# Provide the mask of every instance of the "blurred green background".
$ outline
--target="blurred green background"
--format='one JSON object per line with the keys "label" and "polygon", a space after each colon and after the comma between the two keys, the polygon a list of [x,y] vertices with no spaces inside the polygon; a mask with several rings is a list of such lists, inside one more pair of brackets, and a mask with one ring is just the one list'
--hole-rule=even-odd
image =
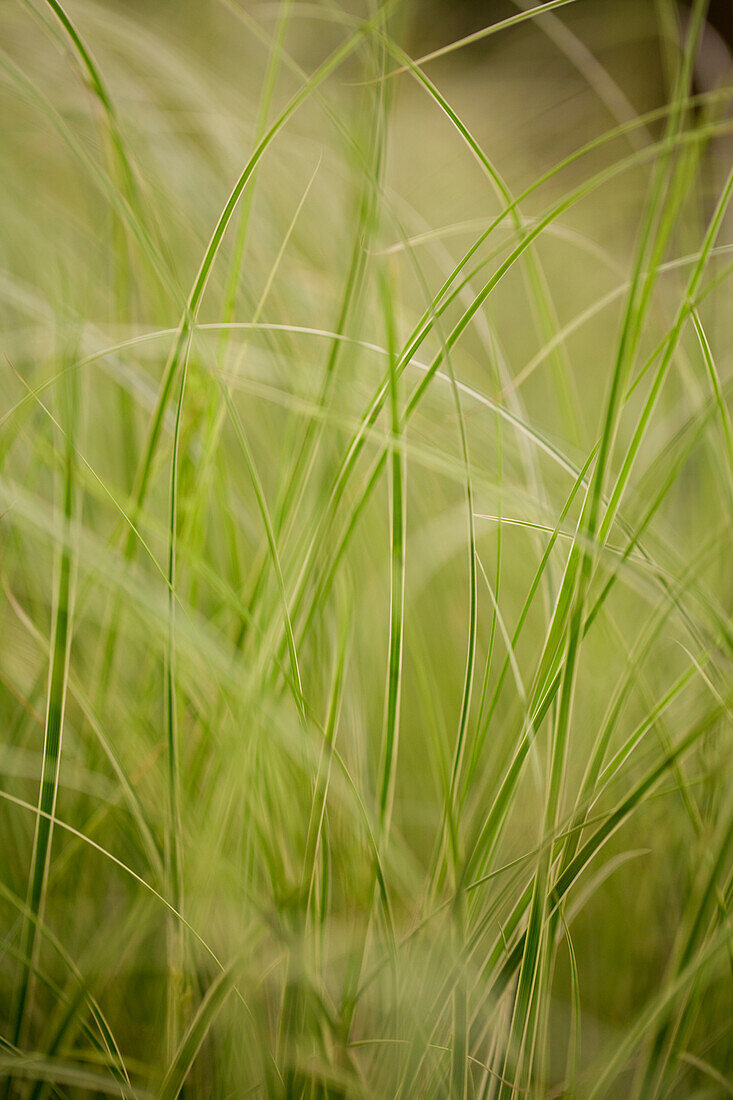
{"label": "blurred green background", "polygon": [[[578,0],[426,61],[418,72],[405,64],[519,12],[515,3],[255,3],[219,0],[112,3],[8,0],[0,6],[0,318],[2,330],[0,744],[2,1086],[6,1096],[158,1095],[331,1097],[726,1096],[731,1072],[731,424],[730,217],[719,204],[730,172],[730,75],[724,7],[629,0]],[[610,441],[595,528],[587,517],[605,427]],[[320,84],[308,78],[355,34],[350,51]],[[237,207],[226,201],[248,163]],[[303,91],[297,110],[258,143]]]}

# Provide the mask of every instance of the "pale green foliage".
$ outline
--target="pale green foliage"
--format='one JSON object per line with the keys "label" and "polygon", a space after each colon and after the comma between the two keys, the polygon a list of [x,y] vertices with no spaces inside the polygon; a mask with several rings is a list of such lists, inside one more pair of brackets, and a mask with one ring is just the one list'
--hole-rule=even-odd
{"label": "pale green foliage", "polygon": [[672,0],[552,0],[541,13],[517,0],[459,38],[436,0],[251,4],[243,0],[118,5],[105,0],[10,0],[0,8],[1,343],[0,474],[3,603],[0,613],[2,915],[0,1076],[5,1097],[159,1096],[327,1098],[714,1097],[729,1094],[733,1063],[733,788],[731,784],[733,451],[731,428],[731,90],[697,92],[694,77],[707,6],[695,0],[682,37]]}

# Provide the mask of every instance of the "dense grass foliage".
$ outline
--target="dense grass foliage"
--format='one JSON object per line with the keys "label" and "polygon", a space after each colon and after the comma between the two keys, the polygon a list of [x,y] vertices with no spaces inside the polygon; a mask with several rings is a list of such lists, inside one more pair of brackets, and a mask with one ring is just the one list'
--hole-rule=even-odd
{"label": "dense grass foliage", "polygon": [[733,498],[730,82],[709,74],[706,2],[579,0],[478,5],[476,26],[430,0],[132,2],[9,0],[0,7],[1,332],[0,887],[0,1090],[26,1100],[95,1096],[352,1098],[721,1097],[733,1093],[733,807],[731,719]]}

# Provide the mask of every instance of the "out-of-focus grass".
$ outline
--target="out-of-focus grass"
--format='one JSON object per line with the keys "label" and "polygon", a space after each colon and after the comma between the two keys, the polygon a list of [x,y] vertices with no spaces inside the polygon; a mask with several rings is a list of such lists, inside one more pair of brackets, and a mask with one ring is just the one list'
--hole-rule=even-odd
{"label": "out-of-focus grass", "polygon": [[695,3],[681,26],[675,4],[583,1],[487,8],[472,42],[460,44],[428,2],[129,4],[12,0],[0,10],[2,429],[0,435],[3,599],[0,624],[2,916],[0,1075],[6,1097],[146,1096],[429,1097],[715,1097],[730,1094],[732,989],[731,572],[733,437],[730,420],[730,86],[701,82],[706,4]]}

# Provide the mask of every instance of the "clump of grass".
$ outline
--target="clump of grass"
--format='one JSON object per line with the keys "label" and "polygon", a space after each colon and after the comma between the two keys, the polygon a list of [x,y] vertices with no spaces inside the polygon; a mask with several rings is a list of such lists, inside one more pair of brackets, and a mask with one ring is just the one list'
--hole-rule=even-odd
{"label": "clump of grass", "polygon": [[2,1017],[0,1072],[6,1097],[146,1096],[389,1097],[715,1097],[730,1091],[732,990],[731,583],[727,558],[733,515],[730,310],[730,86],[697,89],[708,6],[695,0],[682,22],[675,3],[518,2],[455,39],[432,4],[385,3],[241,5],[234,0],[125,9],[95,0],[22,0],[2,8],[3,243],[0,289],[5,377],[0,440],[2,559]]}

